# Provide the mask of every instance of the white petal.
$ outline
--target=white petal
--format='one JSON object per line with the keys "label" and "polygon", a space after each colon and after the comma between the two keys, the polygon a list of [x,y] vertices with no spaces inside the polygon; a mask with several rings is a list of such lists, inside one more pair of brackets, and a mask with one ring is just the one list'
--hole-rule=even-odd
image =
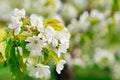
{"label": "white petal", "polygon": [[37,16],[34,14],[33,13],[30,17],[30,21],[32,26],[36,26],[37,25],[36,22]]}
{"label": "white petal", "polygon": [[11,24],[8,25],[9,30],[10,29],[13,29],[17,27],[15,25],[11,23]]}
{"label": "white petal", "polygon": [[42,33],[40,33],[38,34],[39,38],[42,38],[43,37]]}
{"label": "white petal", "polygon": [[39,77],[43,78],[44,77],[49,78],[50,74],[50,70],[48,69],[51,67],[40,64],[37,64],[37,66],[39,69]]}
{"label": "white petal", "polygon": [[61,60],[57,63],[56,68],[56,70],[58,74],[61,74],[62,69],[63,71],[64,65],[65,63],[66,65],[66,61],[65,60]]}
{"label": "white petal", "polygon": [[33,38],[31,37],[29,37],[24,41],[28,42],[32,42],[33,40]]}
{"label": "white petal", "polygon": [[49,78],[50,76],[50,71],[51,70],[47,69],[46,70],[44,73],[46,78]]}
{"label": "white petal", "polygon": [[58,47],[58,40],[54,38],[53,37],[52,44],[52,45],[56,47],[57,45]]}
{"label": "white petal", "polygon": [[58,33],[58,37],[61,43],[66,43],[64,42],[69,41],[70,37],[70,35],[69,31],[65,28],[60,32]]}
{"label": "white petal", "polygon": [[23,17],[25,17],[25,10],[24,9],[18,10],[20,9],[15,8],[14,12],[14,16],[17,17],[19,17],[19,19]]}
{"label": "white petal", "polygon": [[39,28],[43,27],[43,21],[42,17],[35,15],[37,14],[32,14],[30,17],[30,21],[32,26],[37,26],[38,31],[39,29]]}
{"label": "white petal", "polygon": [[20,54],[22,57],[22,48],[21,47],[17,47]]}
{"label": "white petal", "polygon": [[14,31],[14,35],[18,35],[20,33],[21,29],[20,27],[16,28]]}
{"label": "white petal", "polygon": [[36,77],[36,72],[37,74],[38,70],[34,68],[33,68],[31,69],[30,70],[29,75],[35,77]]}
{"label": "white petal", "polygon": [[59,49],[57,53],[58,57],[62,56],[61,55],[61,51]]}
{"label": "white petal", "polygon": [[19,22],[19,18],[14,16],[11,16],[11,22],[15,24],[18,22]]}
{"label": "white petal", "polygon": [[42,56],[41,50],[36,50],[38,51],[32,50],[30,50],[30,54],[34,56]]}
{"label": "white petal", "polygon": [[58,57],[60,53],[66,53],[69,46],[69,44],[65,43],[64,44],[60,44],[59,48],[58,49]]}
{"label": "white petal", "polygon": [[53,36],[55,33],[54,29],[52,27],[48,26],[46,29],[47,35],[46,36],[49,43],[50,43],[53,37]]}
{"label": "white petal", "polygon": [[25,9],[21,9],[21,17],[24,17],[25,15]]}
{"label": "white petal", "polygon": [[44,75],[42,71],[39,71],[37,75],[37,78],[43,78],[44,76]]}
{"label": "white petal", "polygon": [[45,27],[42,25],[38,25],[37,29],[38,29],[39,32],[44,32],[45,31]]}
{"label": "white petal", "polygon": [[29,43],[26,45],[26,49],[29,51],[33,50],[34,47],[33,44]]}

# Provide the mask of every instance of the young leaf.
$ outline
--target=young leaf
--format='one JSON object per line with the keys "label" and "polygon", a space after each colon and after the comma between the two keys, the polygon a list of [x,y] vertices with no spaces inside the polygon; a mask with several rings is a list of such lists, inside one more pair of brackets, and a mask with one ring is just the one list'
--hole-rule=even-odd
{"label": "young leaf", "polygon": [[3,41],[7,34],[7,33],[4,29],[0,29],[0,42]]}
{"label": "young leaf", "polygon": [[[20,58],[18,58],[18,56],[17,56],[18,54],[16,54],[16,52],[15,52],[15,46],[13,45],[10,52],[10,59],[9,59],[10,70],[12,72],[13,77],[15,80],[22,80],[23,79],[23,74],[21,70],[21,67],[23,64],[20,64],[20,62],[19,61],[21,61],[21,59]],[[20,56],[20,55],[19,55]],[[20,60],[19,60],[20,59]]]}
{"label": "young leaf", "polygon": [[10,54],[13,42],[11,38],[10,37],[7,41],[7,43],[5,51],[5,56],[8,63],[9,57],[10,59]]}
{"label": "young leaf", "polygon": [[48,20],[44,21],[44,26],[47,26],[45,27],[50,26],[52,27],[56,30],[61,31],[64,27],[59,20],[55,19],[51,19],[53,20]]}

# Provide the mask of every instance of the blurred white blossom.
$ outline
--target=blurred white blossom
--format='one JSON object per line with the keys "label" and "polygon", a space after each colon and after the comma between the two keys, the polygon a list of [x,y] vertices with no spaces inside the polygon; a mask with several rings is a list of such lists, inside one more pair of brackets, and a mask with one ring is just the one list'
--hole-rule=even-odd
{"label": "blurred white blossom", "polygon": [[100,64],[104,66],[105,65],[112,65],[114,63],[115,59],[114,54],[109,51],[99,48],[96,48],[95,51],[94,59],[95,63]]}
{"label": "blurred white blossom", "polygon": [[120,63],[118,62],[116,63],[112,66],[112,73],[113,79],[118,80],[120,79]]}
{"label": "blurred white blossom", "polygon": [[69,19],[76,18],[77,16],[77,12],[75,8],[71,5],[70,4],[66,4],[62,6],[62,9],[61,14],[63,17],[64,18],[68,20]]}

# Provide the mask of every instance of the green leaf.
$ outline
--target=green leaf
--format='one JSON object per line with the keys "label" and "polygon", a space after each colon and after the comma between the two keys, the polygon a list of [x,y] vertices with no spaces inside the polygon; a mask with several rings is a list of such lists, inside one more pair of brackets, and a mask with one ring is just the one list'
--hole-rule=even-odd
{"label": "green leaf", "polygon": [[42,51],[42,52],[44,55],[42,57],[42,62],[43,64],[47,64],[53,60],[54,60],[55,65],[59,60],[60,59],[57,54],[57,53],[52,50],[48,48],[44,48]]}
{"label": "green leaf", "polygon": [[23,57],[28,57],[30,52],[26,49],[26,47],[27,41],[26,43],[23,39],[21,42],[22,51],[23,55]]}
{"label": "green leaf", "polygon": [[20,41],[18,40],[13,41],[15,42],[15,46],[20,46]]}
{"label": "green leaf", "polygon": [[0,65],[4,63],[4,59],[2,53],[0,53]]}
{"label": "green leaf", "polygon": [[58,57],[57,53],[52,50],[49,50],[49,54],[50,54],[52,58],[54,58],[55,61],[58,62],[60,58]]}
{"label": "green leaf", "polygon": [[113,13],[119,9],[119,0],[113,0],[113,2],[112,9]]}
{"label": "green leaf", "polygon": [[15,52],[15,48],[16,47],[12,46],[10,52],[10,59],[9,63],[11,63],[11,60],[12,62],[17,60],[17,58]]}
{"label": "green leaf", "polygon": [[7,61],[7,63],[10,57],[10,53],[12,46],[13,42],[11,38],[10,37],[7,41],[7,45],[5,51],[5,56]]}
{"label": "green leaf", "polygon": [[21,66],[23,65],[22,62],[21,58],[18,57],[20,56],[17,52],[17,55],[15,51],[15,46],[13,45],[10,51],[10,59],[9,60],[10,70],[12,73],[14,79],[17,80],[22,80],[23,78],[23,74],[21,70]]}
{"label": "green leaf", "polygon": [[17,55],[18,63],[19,61],[21,71],[24,72],[26,71],[26,65],[23,61],[23,58],[20,54],[19,52]]}
{"label": "green leaf", "polygon": [[18,61],[13,61],[11,65],[10,66],[10,70],[12,73],[14,79],[17,80],[23,80],[23,74],[20,69],[20,65],[19,65]]}
{"label": "green leaf", "polygon": [[49,57],[49,53],[48,49],[44,48],[43,51],[44,55],[44,59],[47,59]]}
{"label": "green leaf", "polygon": [[44,54],[42,58],[42,62],[45,64],[47,64],[50,60],[49,52],[47,48],[44,48],[42,51],[43,55]]}

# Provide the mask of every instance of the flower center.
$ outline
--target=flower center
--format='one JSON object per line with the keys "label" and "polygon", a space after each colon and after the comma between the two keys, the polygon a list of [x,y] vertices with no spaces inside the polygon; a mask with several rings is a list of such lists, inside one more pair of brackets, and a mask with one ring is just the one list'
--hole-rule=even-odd
{"label": "flower center", "polygon": [[48,34],[44,31],[44,32],[41,33],[44,35]]}
{"label": "flower center", "polygon": [[34,44],[38,44],[38,40],[34,40]]}

